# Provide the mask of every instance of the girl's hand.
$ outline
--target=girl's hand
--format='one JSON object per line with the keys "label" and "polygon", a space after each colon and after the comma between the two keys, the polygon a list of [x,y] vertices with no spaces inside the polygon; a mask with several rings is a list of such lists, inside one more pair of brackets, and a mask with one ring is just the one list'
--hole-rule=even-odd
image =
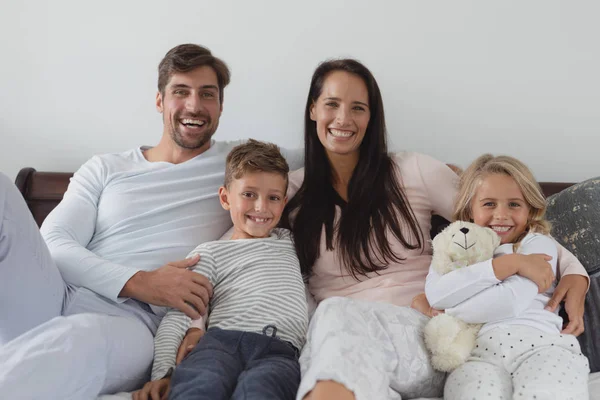
{"label": "girl's hand", "polygon": [[142,389],[132,393],[132,400],[145,400],[149,399],[154,400],[167,400],[168,393],[170,388],[170,377],[166,377],[159,380],[147,382]]}
{"label": "girl's hand", "polygon": [[533,254],[525,255],[519,254],[519,264],[517,274],[533,281],[538,287],[538,293],[544,293],[550,288],[555,279],[555,275],[549,262],[553,258],[545,254]]}
{"label": "girl's hand", "polygon": [[588,287],[588,282],[586,277],[581,275],[573,275],[569,274],[562,277],[545,309],[554,312],[564,298],[565,304],[565,310],[569,318],[568,324],[561,333],[566,334],[570,334],[577,336],[584,332],[584,322],[583,318],[584,310],[585,298]]}
{"label": "girl's hand", "polygon": [[190,353],[197,344],[204,334],[205,332],[204,330],[197,328],[190,328],[187,332],[182,341],[179,347],[176,357],[176,365],[179,365],[184,358]]}
{"label": "girl's hand", "polygon": [[433,317],[440,314],[445,312],[442,310],[438,310],[431,307],[426,297],[425,293],[421,293],[414,297],[411,303],[411,308],[416,310],[429,317]]}

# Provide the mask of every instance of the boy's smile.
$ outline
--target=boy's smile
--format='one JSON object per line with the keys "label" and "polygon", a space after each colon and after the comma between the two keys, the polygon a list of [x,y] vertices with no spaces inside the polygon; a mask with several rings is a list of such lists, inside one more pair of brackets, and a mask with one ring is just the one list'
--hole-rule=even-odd
{"label": "boy's smile", "polygon": [[247,239],[268,237],[272,229],[276,227],[279,221],[287,200],[286,195],[287,181],[281,174],[257,171],[244,174],[241,178],[232,180],[228,188],[220,187],[219,196],[223,208],[230,211],[231,217],[234,224],[234,233],[231,239]]}

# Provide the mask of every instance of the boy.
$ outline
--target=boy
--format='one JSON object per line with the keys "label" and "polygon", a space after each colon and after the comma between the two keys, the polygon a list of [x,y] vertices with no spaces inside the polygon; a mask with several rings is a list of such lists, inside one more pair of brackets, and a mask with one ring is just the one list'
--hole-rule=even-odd
{"label": "boy", "polygon": [[[155,357],[151,381],[134,394],[134,399],[161,398],[182,399],[294,399],[301,379],[297,355],[304,343],[308,320],[305,290],[298,261],[289,231],[276,228],[287,200],[286,196],[289,168],[276,145],[251,140],[232,149],[227,158],[224,185],[218,190],[222,208],[229,210],[234,226],[231,239],[202,243],[187,258],[201,256],[192,270],[208,277],[214,288],[208,313],[208,330],[204,333],[204,318],[193,321],[179,310],[170,309],[160,324],[155,340]],[[202,338],[185,359],[175,368],[177,351],[188,328],[198,330],[193,333]]]}

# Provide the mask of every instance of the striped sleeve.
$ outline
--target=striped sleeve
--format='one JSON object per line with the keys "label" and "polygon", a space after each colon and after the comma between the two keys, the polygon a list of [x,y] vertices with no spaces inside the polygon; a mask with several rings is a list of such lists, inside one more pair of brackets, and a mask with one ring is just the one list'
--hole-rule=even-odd
{"label": "striped sleeve", "polygon": [[207,277],[213,286],[218,283],[217,270],[217,264],[215,258],[212,253],[206,245],[200,245],[189,254],[187,258],[190,258],[197,254],[201,255],[198,263],[194,266],[192,270],[198,273]]}
{"label": "striped sleeve", "polygon": [[151,378],[153,380],[163,379],[175,366],[176,356],[179,346],[192,320],[179,310],[171,309],[162,320],[155,337],[154,346],[154,359]]}
{"label": "striped sleeve", "polygon": [[[162,320],[157,331],[154,342],[154,361],[152,371],[151,380],[157,380],[163,378],[175,367],[176,355],[179,347],[187,331],[191,325],[192,320],[181,311],[174,309],[170,309]],[[206,276],[214,286],[217,282],[216,265],[214,258],[209,250],[205,246],[200,245],[187,256],[189,258],[196,254],[200,254],[200,261],[193,267],[193,271]]]}

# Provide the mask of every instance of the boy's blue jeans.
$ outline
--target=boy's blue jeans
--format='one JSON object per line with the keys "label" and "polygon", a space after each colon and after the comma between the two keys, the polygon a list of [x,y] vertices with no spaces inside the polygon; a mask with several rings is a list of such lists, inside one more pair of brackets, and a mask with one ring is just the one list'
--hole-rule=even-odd
{"label": "boy's blue jeans", "polygon": [[290,344],[275,337],[273,327],[269,326],[260,334],[214,328],[209,329],[189,355],[176,367],[172,376],[169,399],[183,400],[194,399],[227,400],[231,399],[262,400],[294,400],[300,383],[300,371],[297,349]]}

